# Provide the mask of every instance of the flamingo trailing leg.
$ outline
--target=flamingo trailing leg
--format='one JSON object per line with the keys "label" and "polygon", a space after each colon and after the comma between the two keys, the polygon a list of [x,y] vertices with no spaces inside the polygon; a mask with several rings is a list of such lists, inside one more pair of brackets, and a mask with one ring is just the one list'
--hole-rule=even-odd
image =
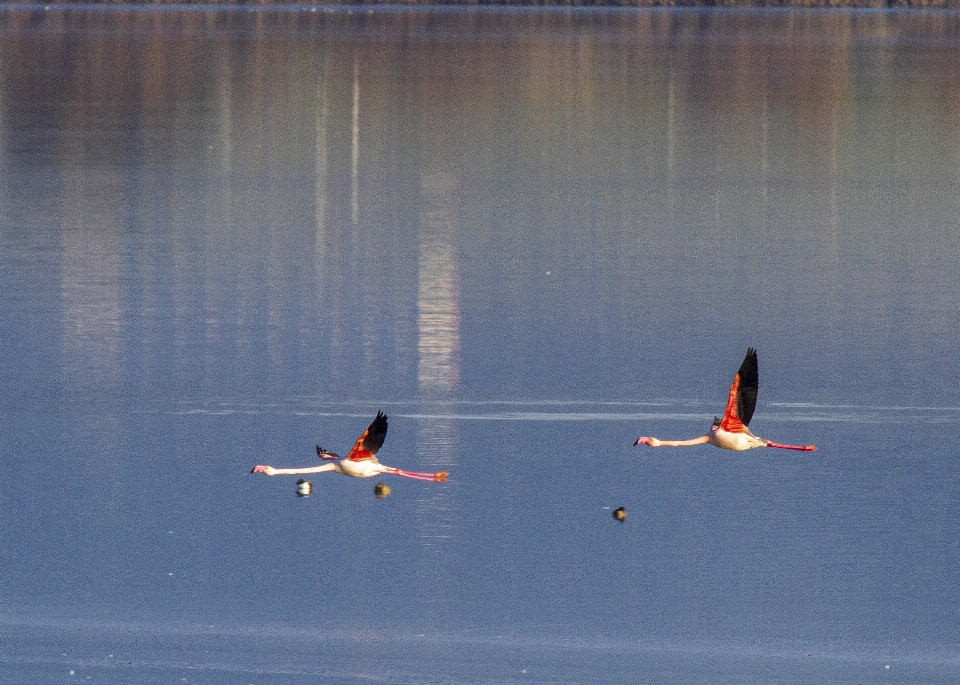
{"label": "flamingo trailing leg", "polygon": [[643,436],[638,438],[634,445],[644,444],[651,447],[670,446],[688,446],[708,443],[724,449],[740,451],[760,447],[769,447],[805,451],[813,451],[817,448],[812,445],[798,446],[778,443],[754,436],[748,428],[756,406],[759,381],[757,354],[755,348],[749,348],[730,388],[728,402],[722,418],[715,418],[708,434],[688,440],[660,440],[656,438]]}
{"label": "flamingo trailing leg", "polygon": [[287,469],[279,469],[265,465],[256,465],[250,473],[263,473],[269,476],[307,474],[331,471],[348,476],[360,478],[367,478],[385,474],[389,474],[418,480],[444,482],[449,474],[445,472],[429,473],[404,470],[380,464],[375,455],[383,444],[387,431],[387,416],[378,410],[377,416],[361,435],[345,458],[341,458],[335,453],[324,449],[318,445],[316,448],[318,457],[328,462],[314,467]]}

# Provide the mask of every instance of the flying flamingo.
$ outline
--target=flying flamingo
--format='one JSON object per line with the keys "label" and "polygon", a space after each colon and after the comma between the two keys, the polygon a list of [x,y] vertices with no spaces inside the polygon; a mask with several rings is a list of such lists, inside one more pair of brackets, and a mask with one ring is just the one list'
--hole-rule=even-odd
{"label": "flying flamingo", "polygon": [[740,451],[760,447],[769,447],[805,451],[815,451],[816,447],[812,445],[800,446],[781,444],[754,436],[747,427],[755,411],[759,381],[757,354],[755,348],[749,348],[730,388],[728,402],[722,419],[715,418],[708,434],[688,440],[674,441],[661,440],[651,437],[639,437],[633,445],[645,444],[651,447],[670,446],[688,446],[708,443],[724,449]]}
{"label": "flying flamingo", "polygon": [[402,470],[380,464],[375,455],[383,444],[387,430],[387,416],[378,410],[377,416],[357,440],[355,444],[346,457],[341,459],[340,455],[317,446],[317,454],[321,459],[332,462],[318,466],[294,469],[277,469],[270,466],[256,465],[250,473],[263,473],[269,476],[317,473],[331,471],[356,478],[366,478],[384,474],[390,474],[425,481],[443,482],[447,480],[448,472],[427,473]]}

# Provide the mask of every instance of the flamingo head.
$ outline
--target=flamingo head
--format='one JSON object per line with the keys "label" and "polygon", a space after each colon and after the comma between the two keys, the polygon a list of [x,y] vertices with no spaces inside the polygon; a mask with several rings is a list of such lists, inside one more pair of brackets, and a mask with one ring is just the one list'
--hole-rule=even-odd
{"label": "flamingo head", "polygon": [[274,471],[273,467],[264,465],[256,465],[251,471],[251,473],[263,473],[267,475],[273,475]]}
{"label": "flamingo head", "polygon": [[635,441],[634,446],[645,444],[651,447],[656,447],[660,445],[660,442],[657,438],[642,436]]}

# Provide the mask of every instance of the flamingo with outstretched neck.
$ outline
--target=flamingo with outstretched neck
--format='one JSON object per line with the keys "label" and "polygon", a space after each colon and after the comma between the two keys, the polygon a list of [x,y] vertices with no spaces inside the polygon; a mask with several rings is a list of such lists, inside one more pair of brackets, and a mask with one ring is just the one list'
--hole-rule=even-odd
{"label": "flamingo with outstretched neck", "polygon": [[641,436],[635,441],[634,446],[644,444],[651,447],[670,446],[689,446],[708,443],[720,448],[739,451],[761,447],[767,447],[806,451],[815,451],[816,447],[812,445],[798,446],[778,443],[758,437],[752,434],[748,427],[755,410],[759,383],[758,363],[756,350],[751,347],[747,352],[730,388],[728,402],[722,418],[715,418],[708,434],[688,440],[662,440],[652,437]]}
{"label": "flamingo with outstretched neck", "polygon": [[366,478],[387,474],[427,481],[444,482],[449,474],[445,472],[429,473],[403,470],[381,464],[375,455],[383,444],[388,428],[386,415],[379,411],[377,416],[357,440],[350,452],[343,459],[337,454],[316,445],[317,455],[328,463],[313,467],[286,469],[278,469],[271,466],[256,465],[250,473],[263,473],[269,476],[318,473],[330,471],[351,477]]}

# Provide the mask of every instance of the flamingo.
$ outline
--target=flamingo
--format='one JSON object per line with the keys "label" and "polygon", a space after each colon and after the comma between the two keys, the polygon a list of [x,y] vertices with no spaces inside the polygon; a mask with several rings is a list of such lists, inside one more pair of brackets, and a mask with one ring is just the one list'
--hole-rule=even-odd
{"label": "flamingo", "polygon": [[329,462],[319,466],[293,469],[279,469],[265,465],[256,465],[250,473],[263,473],[269,476],[317,473],[331,471],[348,476],[360,478],[367,478],[383,474],[390,474],[424,481],[445,482],[449,474],[445,472],[428,473],[403,470],[381,464],[375,456],[383,443],[387,432],[387,416],[378,410],[377,415],[365,431],[361,434],[352,448],[345,458],[318,445],[316,447],[318,457]]}
{"label": "flamingo", "polygon": [[754,436],[747,427],[755,411],[759,381],[757,353],[751,346],[747,352],[730,388],[728,402],[722,418],[715,418],[708,434],[688,440],[672,441],[642,436],[637,439],[633,446],[644,444],[651,447],[670,446],[688,446],[708,443],[724,449],[739,451],[760,447],[767,447],[805,451],[815,451],[816,447],[812,445],[798,446],[778,443]]}

